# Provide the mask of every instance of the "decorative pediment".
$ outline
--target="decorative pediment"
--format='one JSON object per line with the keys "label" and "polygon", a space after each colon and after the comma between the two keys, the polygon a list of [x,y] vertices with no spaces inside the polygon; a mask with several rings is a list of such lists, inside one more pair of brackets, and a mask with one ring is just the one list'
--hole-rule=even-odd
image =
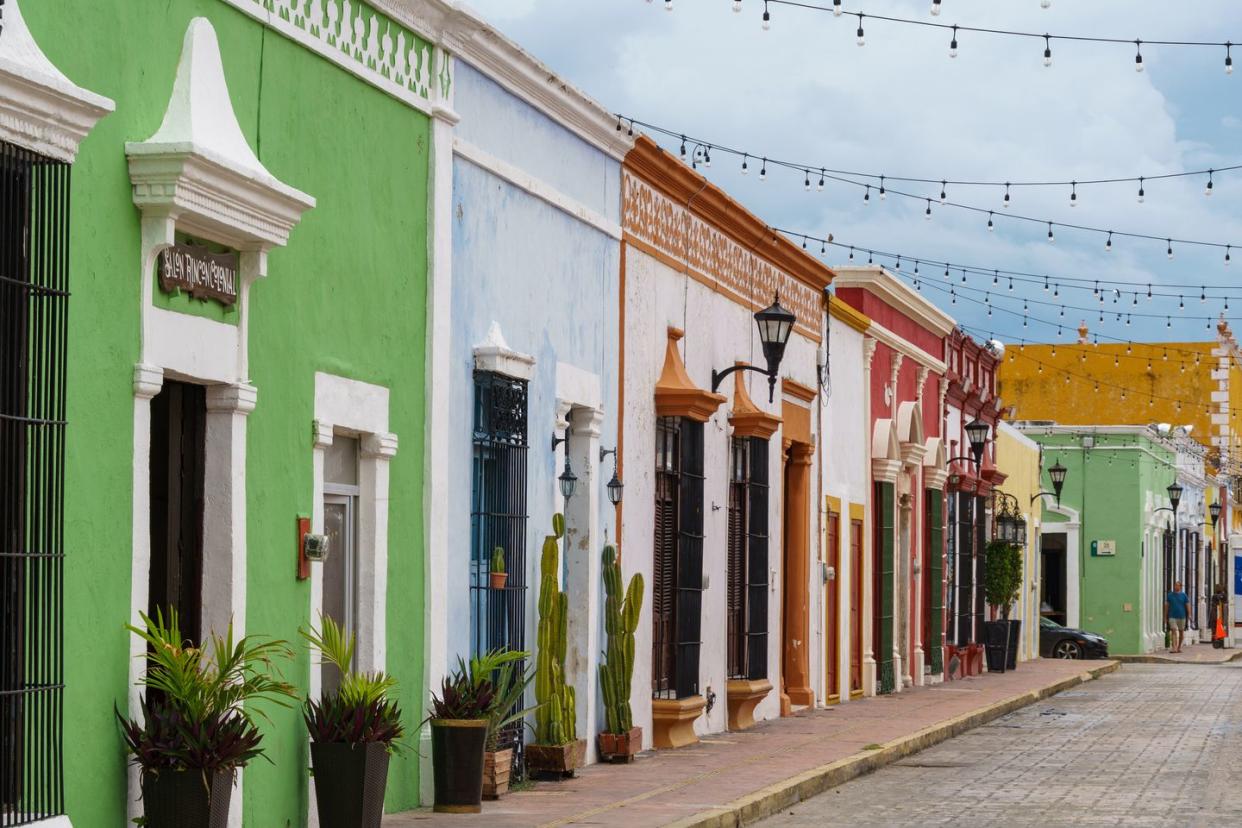
{"label": "decorative pediment", "polygon": [[[730,422],[733,428],[734,437],[757,437],[768,440],[776,431],[782,422],[780,417],[762,410],[755,405],[746,388],[744,372],[739,371],[734,374],[735,384]],[[739,361],[736,365],[745,365]]]}
{"label": "decorative pediment", "polygon": [[485,371],[528,381],[534,376],[535,358],[530,355],[518,352],[510,348],[505,340],[498,322],[492,321],[486,339],[474,347],[473,351],[476,370]]}
{"label": "decorative pediment", "polygon": [[926,450],[921,408],[917,402],[907,401],[899,405],[897,415],[897,437],[900,444],[901,458],[903,463],[910,468],[916,467],[922,464]]}
{"label": "decorative pediment", "polygon": [[875,480],[885,482],[896,482],[902,464],[896,426],[891,418],[877,419],[873,427],[871,456],[872,460],[872,473]]}
{"label": "decorative pediment", "polygon": [[75,85],[51,63],[34,40],[23,19],[18,0],[6,0],[0,7],[0,139],[48,157],[68,163],[75,161],[80,143],[103,116],[115,109],[114,101]]}
{"label": "decorative pediment", "polygon": [[946,461],[947,457],[943,439],[939,437],[931,437],[926,440],[923,462],[923,475],[924,489],[943,490],[947,481],[948,473]]}
{"label": "decorative pediment", "polygon": [[126,144],[134,202],[159,228],[157,243],[171,244],[175,229],[261,255],[274,246],[283,246],[304,212],[315,205],[314,198],[274,178],[250,148],[237,121],[226,82],[216,34],[208,19],[194,18],[187,30],[172,92],[160,129],[146,141]]}
{"label": "decorative pediment", "polygon": [[665,360],[661,375],[655,386],[655,403],[657,416],[683,416],[701,422],[706,422],[726,398],[722,395],[698,388],[689,377],[680,354],[677,344],[684,335],[682,330],[669,327]]}

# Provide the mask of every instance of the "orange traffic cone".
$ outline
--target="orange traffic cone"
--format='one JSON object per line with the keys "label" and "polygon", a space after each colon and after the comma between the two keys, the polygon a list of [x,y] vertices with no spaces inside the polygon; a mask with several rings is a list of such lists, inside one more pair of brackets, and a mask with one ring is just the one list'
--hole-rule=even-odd
{"label": "orange traffic cone", "polygon": [[1225,630],[1221,619],[1219,616],[1216,620],[1214,634],[1214,638],[1219,640],[1225,638]]}

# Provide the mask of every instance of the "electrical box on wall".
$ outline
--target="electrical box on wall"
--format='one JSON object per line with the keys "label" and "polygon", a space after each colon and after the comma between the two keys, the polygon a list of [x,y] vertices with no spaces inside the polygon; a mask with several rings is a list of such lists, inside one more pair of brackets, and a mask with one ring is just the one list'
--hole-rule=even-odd
{"label": "electrical box on wall", "polygon": [[1111,557],[1116,555],[1116,542],[1113,540],[1099,540],[1091,542],[1091,553],[1093,557]]}

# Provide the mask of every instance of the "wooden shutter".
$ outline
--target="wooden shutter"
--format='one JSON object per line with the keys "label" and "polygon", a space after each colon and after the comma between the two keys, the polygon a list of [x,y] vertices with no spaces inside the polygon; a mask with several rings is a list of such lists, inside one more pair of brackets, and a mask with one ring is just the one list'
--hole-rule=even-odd
{"label": "wooden shutter", "polygon": [[653,612],[652,691],[655,695],[670,694],[674,688],[675,639],[674,634],[676,594],[677,518],[677,502],[678,486],[676,468],[677,442],[676,420],[672,418],[660,418],[657,430],[657,461],[654,529],[652,603]]}
{"label": "wooden shutter", "polygon": [[747,444],[745,438],[733,438],[730,443],[730,468],[728,512],[726,612],[727,648],[727,669],[729,678],[744,678],[746,669],[746,602],[747,580],[746,555],[746,514]]}
{"label": "wooden shutter", "polygon": [[767,678],[768,625],[769,521],[769,440],[751,436],[750,441],[747,517],[747,606],[746,629],[747,653],[747,678],[754,680]]}
{"label": "wooden shutter", "polygon": [[944,559],[943,526],[943,495],[940,491],[929,489],[924,493],[927,506],[928,541],[926,551],[930,592],[930,616],[925,647],[930,652],[930,667],[933,674],[941,673],[943,669],[943,637],[944,597],[943,563]]}
{"label": "wooden shutter", "polygon": [[680,417],[679,434],[678,520],[677,535],[675,628],[676,642],[675,686],[677,699],[699,694],[699,664],[701,641],[701,608],[702,586],[704,469],[703,458],[704,436],[703,423]]}
{"label": "wooden shutter", "polygon": [[896,686],[893,656],[894,634],[894,587],[895,565],[894,530],[894,484],[881,482],[877,486],[877,522],[880,528],[879,565],[878,570],[880,579],[879,590],[879,645],[875,656],[878,667],[880,693],[892,693]]}
{"label": "wooden shutter", "polygon": [[974,498],[968,493],[958,493],[957,524],[957,537],[958,541],[957,562],[955,577],[956,603],[956,634],[955,643],[961,647],[972,642],[972,618],[971,614],[972,598],[971,584],[976,556],[973,511]]}

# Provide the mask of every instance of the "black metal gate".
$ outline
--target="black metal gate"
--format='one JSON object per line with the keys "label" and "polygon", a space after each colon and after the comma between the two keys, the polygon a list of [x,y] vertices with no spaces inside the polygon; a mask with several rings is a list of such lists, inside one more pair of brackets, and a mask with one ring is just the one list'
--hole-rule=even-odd
{"label": "black metal gate", "polygon": [[62,722],[63,672],[63,533],[66,342],[68,299],[69,166],[0,141],[0,826],[20,825],[63,813]]}
{"label": "black metal gate", "polygon": [[768,484],[769,440],[758,437],[736,437],[731,440],[731,474],[729,492],[728,578],[727,591],[727,670],[730,679],[762,679],[767,677]]}

